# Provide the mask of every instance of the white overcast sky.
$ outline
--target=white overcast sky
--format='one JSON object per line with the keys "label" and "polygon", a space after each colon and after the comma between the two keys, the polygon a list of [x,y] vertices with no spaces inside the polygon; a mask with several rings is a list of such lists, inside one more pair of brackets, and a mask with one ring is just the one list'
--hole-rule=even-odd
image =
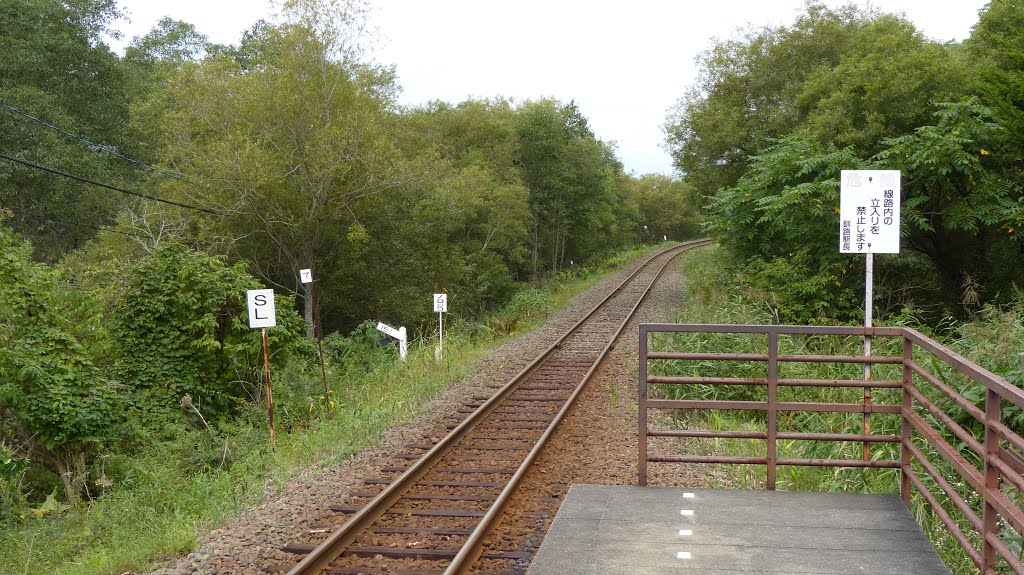
{"label": "white overcast sky", "polygon": [[[457,102],[470,98],[512,97],[517,101],[547,97],[576,102],[600,139],[614,142],[627,171],[637,174],[674,172],[663,144],[662,127],[668,110],[696,79],[695,57],[709,46],[714,38],[730,38],[740,27],[791,24],[804,5],[804,0],[635,0],[615,2],[596,0],[519,0],[510,3],[484,0],[376,0],[373,23],[381,32],[373,60],[395,66],[403,89],[400,102],[412,106],[434,100]],[[268,0],[176,0],[173,4],[151,0],[117,0],[131,20],[117,23],[125,38],[113,45],[119,52],[134,37],[146,33],[163,15],[192,23],[215,43],[237,44],[242,32],[260,18],[271,19],[274,9]],[[970,33],[986,0],[860,0],[854,3],[906,15],[926,36],[941,41],[962,40]],[[849,2],[826,0],[826,5],[839,6]]]}

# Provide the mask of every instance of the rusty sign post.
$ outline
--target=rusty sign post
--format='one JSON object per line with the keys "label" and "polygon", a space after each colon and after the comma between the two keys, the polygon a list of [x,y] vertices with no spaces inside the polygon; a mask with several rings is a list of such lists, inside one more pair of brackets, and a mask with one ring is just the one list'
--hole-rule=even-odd
{"label": "rusty sign post", "polygon": [[319,318],[315,289],[315,284],[311,269],[302,269],[300,272],[300,280],[302,284],[310,284],[310,291],[313,314],[314,334],[317,340],[319,358],[320,360],[325,393],[324,398],[325,405],[330,413],[331,408],[330,391],[326,373],[325,363],[322,346],[322,330]]}
{"label": "rusty sign post", "polygon": [[[844,170],[841,172],[839,245],[841,253],[862,253],[866,255],[865,270],[865,328],[871,328],[873,320],[873,297],[874,253],[899,253],[900,225],[900,170]],[[863,398],[864,412],[863,432],[867,436],[870,432],[871,387],[865,385]],[[864,335],[864,357],[872,356],[872,340],[870,335]],[[872,378],[872,364],[864,363],[864,381],[869,382]],[[870,443],[863,442],[863,460],[870,460]]]}
{"label": "rusty sign post", "polygon": [[247,290],[247,296],[250,328],[262,328],[262,348],[264,357],[267,398],[267,407],[272,451],[276,449],[273,413],[271,377],[269,359],[269,350],[267,336],[267,328],[276,326],[276,316],[274,298],[274,293],[272,289],[264,289],[260,290]]}

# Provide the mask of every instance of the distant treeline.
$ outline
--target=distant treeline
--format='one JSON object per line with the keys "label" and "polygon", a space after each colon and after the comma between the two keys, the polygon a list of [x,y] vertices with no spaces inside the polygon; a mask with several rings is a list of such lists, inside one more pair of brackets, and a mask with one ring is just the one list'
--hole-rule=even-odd
{"label": "distant treeline", "polygon": [[[281,293],[294,294],[309,318],[312,311],[298,278],[298,269],[312,268],[317,278],[321,316],[329,330],[350,330],[369,316],[415,325],[429,320],[429,293],[449,291],[454,312],[470,318],[509,299],[518,282],[547,278],[570,265],[639,242],[693,237],[697,231],[695,194],[683,182],[664,176],[635,177],[625,174],[611,144],[597,139],[575,103],[544,99],[516,102],[500,98],[404,108],[398,104],[397,70],[371,61],[367,6],[360,2],[290,1],[277,22],[258,21],[234,46],[212,44],[190,24],[165,18],[147,35],[134,39],[120,58],[103,41],[119,11],[113,0],[11,0],[0,14],[0,152],[123,190],[119,193],[0,158],[0,206],[14,213],[6,224],[32,242],[35,258],[55,264],[75,253],[73,275],[95,266],[114,272],[132,267],[164,241],[177,240],[204,252],[243,262],[249,272]],[[160,203],[124,192],[136,192],[189,207]]]}

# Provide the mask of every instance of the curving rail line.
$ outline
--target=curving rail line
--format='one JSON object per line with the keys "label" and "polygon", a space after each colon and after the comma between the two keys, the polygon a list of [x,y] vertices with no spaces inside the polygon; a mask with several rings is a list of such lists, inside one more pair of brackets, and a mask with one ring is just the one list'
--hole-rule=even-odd
{"label": "curving rail line", "polygon": [[308,575],[321,572],[342,575],[413,572],[452,575],[466,573],[477,559],[525,560],[525,553],[482,553],[484,538],[499,521],[512,495],[548,440],[669,262],[684,251],[709,244],[711,240],[698,240],[670,248],[652,256],[570,330],[490,397],[477,397],[460,411],[469,414],[460,422],[452,422],[448,435],[433,444],[410,445],[398,458],[413,461],[407,466],[386,467],[382,470],[399,476],[367,483],[387,486],[377,493],[357,493],[353,496],[371,499],[361,507],[335,506],[332,510],[352,516],[318,545],[290,545],[285,550],[307,554],[287,575]]}

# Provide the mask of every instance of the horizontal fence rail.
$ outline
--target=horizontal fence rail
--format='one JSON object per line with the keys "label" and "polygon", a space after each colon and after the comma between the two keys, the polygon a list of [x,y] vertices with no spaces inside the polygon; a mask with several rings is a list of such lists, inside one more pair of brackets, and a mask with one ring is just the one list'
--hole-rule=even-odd
{"label": "horizontal fence rail", "polygon": [[[746,464],[766,466],[766,489],[776,489],[778,466],[899,469],[901,498],[910,507],[915,492],[982,574],[1012,573],[1024,575],[1024,565],[1020,560],[1024,539],[1024,439],[1014,428],[1024,423],[1024,391],[910,328],[667,324],[640,324],[638,443],[639,484],[648,484],[648,463]],[[900,355],[836,355],[780,353],[779,337],[806,340],[820,336],[869,337],[903,346]],[[676,428],[652,421],[650,410],[742,411],[758,414],[764,430],[719,430]],[[735,439],[765,441],[764,455],[748,456],[650,453],[649,439],[657,437],[687,439]],[[791,363],[890,365],[903,372],[900,379],[807,379],[779,377],[780,366]],[[797,413],[863,414],[861,433],[819,433],[779,430],[779,415]],[[668,334],[745,334],[768,341],[764,353],[675,349]],[[863,445],[862,458],[798,458],[778,456],[779,441],[855,442]],[[779,388],[828,389],[863,388],[862,402],[779,401]],[[685,365],[693,374],[708,366],[716,368],[738,362],[764,363],[763,377],[676,375],[665,365]],[[698,386],[713,389],[747,388],[754,399],[693,399],[684,392],[671,394],[685,399],[660,397],[660,389],[691,390]],[[899,416],[899,434],[871,433],[871,414]],[[898,403],[874,403],[872,389],[900,390]],[[899,459],[877,459],[872,456],[871,445],[895,445]],[[652,349],[652,336],[661,337],[668,349]],[[1020,416],[1008,423],[1007,412]]]}

